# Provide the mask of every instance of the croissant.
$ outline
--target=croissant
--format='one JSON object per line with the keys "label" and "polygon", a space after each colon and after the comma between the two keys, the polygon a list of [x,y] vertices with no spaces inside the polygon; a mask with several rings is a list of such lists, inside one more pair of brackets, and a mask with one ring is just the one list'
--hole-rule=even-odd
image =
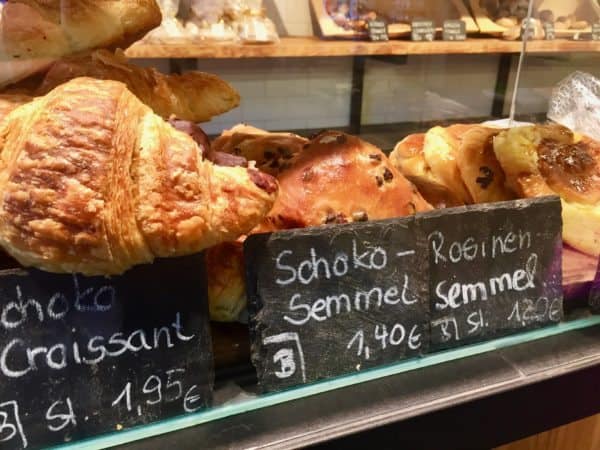
{"label": "croissant", "polygon": [[153,258],[190,254],[224,241],[230,241],[249,231],[260,222],[273,205],[278,185],[273,178],[250,167],[220,167],[203,158],[203,153],[193,138],[175,128],[155,114],[129,91],[123,83],[79,77],[58,87],[49,93],[15,109],[0,124],[0,233],[0,245],[23,265],[36,267],[53,272],[79,272],[89,275],[118,274],[137,264],[152,262]]}
{"label": "croissant", "polygon": [[0,94],[0,120],[2,120],[6,115],[19,106],[32,100],[32,98],[26,95],[14,94]]}
{"label": "croissant", "polygon": [[152,68],[143,68],[130,64],[121,52],[113,53],[107,50],[98,50],[89,55],[72,56],[53,63],[39,84],[28,90],[18,87],[16,91],[36,96],[44,95],[65,82],[77,77],[89,77],[123,82],[140,100],[153,109],[155,113],[166,119],[173,115],[181,119],[197,122],[208,122],[212,117],[226,112],[239,105],[240,96],[230,85],[215,75],[195,71],[182,74],[165,75]]}
{"label": "croissant", "polygon": [[[0,26],[0,59],[3,63],[0,79],[0,85],[19,80],[41,69],[54,59],[96,48],[125,48],[139,39],[150,30],[161,23],[160,9],[154,0],[137,0],[133,1],[111,0],[8,0],[2,11]],[[34,64],[23,64],[22,61],[34,61]]]}

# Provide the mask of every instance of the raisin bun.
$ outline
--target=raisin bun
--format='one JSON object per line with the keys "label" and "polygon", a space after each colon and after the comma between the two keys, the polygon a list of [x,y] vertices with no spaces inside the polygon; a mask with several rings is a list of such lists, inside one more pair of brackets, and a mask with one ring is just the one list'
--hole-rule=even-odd
{"label": "raisin bun", "polygon": [[356,137],[336,131],[325,131],[314,137],[302,151],[296,155],[282,168],[277,176],[280,186],[280,193],[266,220],[256,231],[267,231],[323,225],[382,219],[404,216],[431,209],[430,205],[425,201],[417,190],[389,161],[380,149]]}
{"label": "raisin bun", "polygon": [[212,142],[211,148],[213,152],[227,153],[243,157],[247,160],[256,162],[256,167],[267,174],[276,175],[282,167],[286,167],[293,156],[301,151],[308,143],[307,139],[291,133],[271,133],[248,125],[240,124],[224,132]]}
{"label": "raisin bun", "polygon": [[594,256],[600,255],[600,143],[585,137],[577,136],[567,129],[557,125],[536,125],[509,129],[500,133],[494,140],[494,151],[506,177],[506,184],[521,197],[536,197],[548,195],[559,195],[562,203],[563,241],[579,251]]}
{"label": "raisin bun", "polygon": [[495,156],[493,143],[494,139],[503,129],[475,126],[466,131],[461,138],[461,143],[456,159],[463,181],[475,203],[483,203],[512,200],[516,198],[516,194],[506,185],[506,177],[499,162]]}
{"label": "raisin bun", "polygon": [[456,206],[473,203],[473,199],[463,181],[457,162],[457,157],[462,141],[462,137],[473,125],[456,124],[445,128],[438,126],[432,128],[425,133],[408,136],[397,145],[390,156],[391,163],[420,189],[427,200],[437,207]]}

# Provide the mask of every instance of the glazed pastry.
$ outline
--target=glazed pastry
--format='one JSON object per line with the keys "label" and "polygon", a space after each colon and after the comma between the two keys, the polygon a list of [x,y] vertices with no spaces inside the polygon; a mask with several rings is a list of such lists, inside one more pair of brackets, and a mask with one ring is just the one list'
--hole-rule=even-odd
{"label": "glazed pastry", "polygon": [[[328,131],[319,134],[310,141],[303,150],[290,159],[285,166],[279,168],[278,179],[280,186],[279,196],[264,222],[251,232],[255,233],[322,225],[382,219],[404,216],[431,209],[418,192],[390,163],[381,150],[353,136],[334,131]],[[207,251],[207,264],[209,276],[209,301],[212,320],[235,321],[246,304],[242,251],[240,242],[218,246]],[[216,146],[212,148],[225,149],[221,144]],[[254,130],[246,128],[247,133]]]}
{"label": "glazed pastry", "polygon": [[168,257],[195,253],[220,242],[233,240],[252,229],[270,209],[276,196],[277,184],[273,178],[252,168],[217,166],[202,157],[202,151],[193,139],[156,115],[130,92],[123,83],[78,77],[58,87],[49,93],[15,109],[0,124],[0,245],[24,266],[33,266],[52,272],[79,272],[89,275],[119,274],[136,264],[151,262],[155,257]]}
{"label": "glazed pastry", "polygon": [[89,55],[69,57],[53,63],[41,83],[29,93],[36,96],[44,95],[56,87],[73,78],[85,76],[99,79],[114,80],[125,83],[130,91],[163,118],[169,118],[172,114],[179,118],[196,122],[204,122],[239,105],[240,99],[239,94],[227,83],[214,75],[201,72],[187,72],[183,74],[164,75],[153,68],[143,68],[130,64],[121,52],[113,53],[106,50],[98,50]]}
{"label": "glazed pastry", "polygon": [[437,207],[457,206],[472,203],[472,198],[462,180],[457,163],[457,155],[461,141],[461,135],[473,126],[457,124],[446,128],[440,127],[434,127],[424,134],[421,142],[421,135],[413,135],[406,138],[398,144],[390,156],[390,160],[395,167],[415,184],[421,192],[426,192],[425,197]]}
{"label": "glazed pastry", "polygon": [[494,153],[493,138],[503,130],[479,126],[475,126],[466,131],[462,137],[456,160],[463,181],[475,203],[482,203],[511,200],[517,196],[505,186],[505,175]]}
{"label": "glazed pastry", "polygon": [[328,224],[383,219],[404,216],[431,209],[430,205],[423,199],[417,190],[389,161],[382,151],[376,147],[356,137],[335,131],[327,131],[319,134],[311,140],[308,146],[291,160],[289,166],[279,172],[280,193],[264,224],[260,227],[260,231],[307,227]]}
{"label": "glazed pastry", "polygon": [[281,168],[286,168],[293,156],[302,151],[303,147],[308,144],[309,140],[292,133],[269,133],[263,130],[245,125],[238,125],[226,131],[212,142],[212,150],[241,156],[250,161],[255,161],[258,169],[266,173],[277,175]]}
{"label": "glazed pastry", "polygon": [[[126,48],[161,22],[161,14],[155,0],[138,0],[134,1],[106,0],[96,2],[84,0],[8,0],[3,9],[0,25],[0,60],[6,61],[1,72],[0,85],[19,80],[42,68],[54,59],[95,48]],[[34,64],[23,65],[22,61],[34,61]]]}
{"label": "glazed pastry", "polygon": [[463,204],[448,189],[431,174],[431,171],[425,160],[423,152],[425,133],[420,133],[407,136],[397,144],[389,159],[392,165],[417,187],[420,193],[426,201],[436,208],[442,208],[452,206],[457,206]]}
{"label": "glazed pastry", "polygon": [[506,175],[507,185],[521,197],[535,197],[547,195],[558,195],[562,198],[563,240],[576,249],[593,256],[600,256],[600,144],[587,138],[580,139],[567,129],[557,125],[520,127],[501,132],[494,140],[494,151]]}

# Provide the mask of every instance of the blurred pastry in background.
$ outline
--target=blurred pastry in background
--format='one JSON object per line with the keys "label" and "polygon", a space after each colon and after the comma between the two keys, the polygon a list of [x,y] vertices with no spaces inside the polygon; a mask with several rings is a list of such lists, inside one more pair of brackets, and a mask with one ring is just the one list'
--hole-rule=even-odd
{"label": "blurred pastry in background", "polygon": [[130,91],[158,114],[167,120],[172,114],[181,119],[197,122],[206,122],[215,116],[226,112],[238,106],[240,101],[239,94],[226,82],[214,75],[202,72],[191,71],[180,74],[165,75],[152,68],[143,68],[129,63],[122,52],[118,51],[114,53],[108,50],[97,50],[92,53],[64,58],[51,64],[47,72],[41,78],[37,85],[30,84],[27,88],[20,86],[6,89],[5,93],[14,91],[35,96],[45,95],[56,87],[74,78],[84,76],[98,79],[113,80],[125,83]]}

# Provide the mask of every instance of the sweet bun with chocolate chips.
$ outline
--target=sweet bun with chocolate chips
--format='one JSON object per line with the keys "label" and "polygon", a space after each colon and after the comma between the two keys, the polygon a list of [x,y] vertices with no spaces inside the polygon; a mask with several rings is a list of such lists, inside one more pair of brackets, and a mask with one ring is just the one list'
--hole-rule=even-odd
{"label": "sweet bun with chocolate chips", "polygon": [[[355,137],[336,131],[327,131],[319,134],[304,144],[302,149],[278,166],[276,175],[280,186],[279,194],[273,207],[264,222],[254,229],[251,233],[268,232],[295,228],[383,219],[404,216],[432,209],[413,185],[391,165],[384,153],[376,147]],[[208,288],[211,319],[219,321],[235,321],[246,306],[243,261],[240,241],[213,247],[207,251]],[[223,139],[212,146],[212,151],[228,151],[240,144],[240,140],[230,146]]]}
{"label": "sweet bun with chocolate chips", "polygon": [[276,175],[281,169],[289,165],[289,161],[309,143],[308,139],[291,133],[270,133],[264,130],[243,124],[239,124],[229,130],[224,131],[221,135],[213,141],[211,147],[212,151],[227,153],[243,157],[247,160],[256,162],[256,167],[267,174]]}
{"label": "sweet bun with chocolate chips", "polygon": [[395,169],[380,149],[356,137],[337,131],[324,131],[313,138],[303,150],[292,158],[286,166],[281,169],[277,177],[280,185],[280,193],[265,221],[259,228],[261,231],[285,229],[383,219],[404,216],[431,209],[430,205],[425,201],[417,190],[399,171]]}

